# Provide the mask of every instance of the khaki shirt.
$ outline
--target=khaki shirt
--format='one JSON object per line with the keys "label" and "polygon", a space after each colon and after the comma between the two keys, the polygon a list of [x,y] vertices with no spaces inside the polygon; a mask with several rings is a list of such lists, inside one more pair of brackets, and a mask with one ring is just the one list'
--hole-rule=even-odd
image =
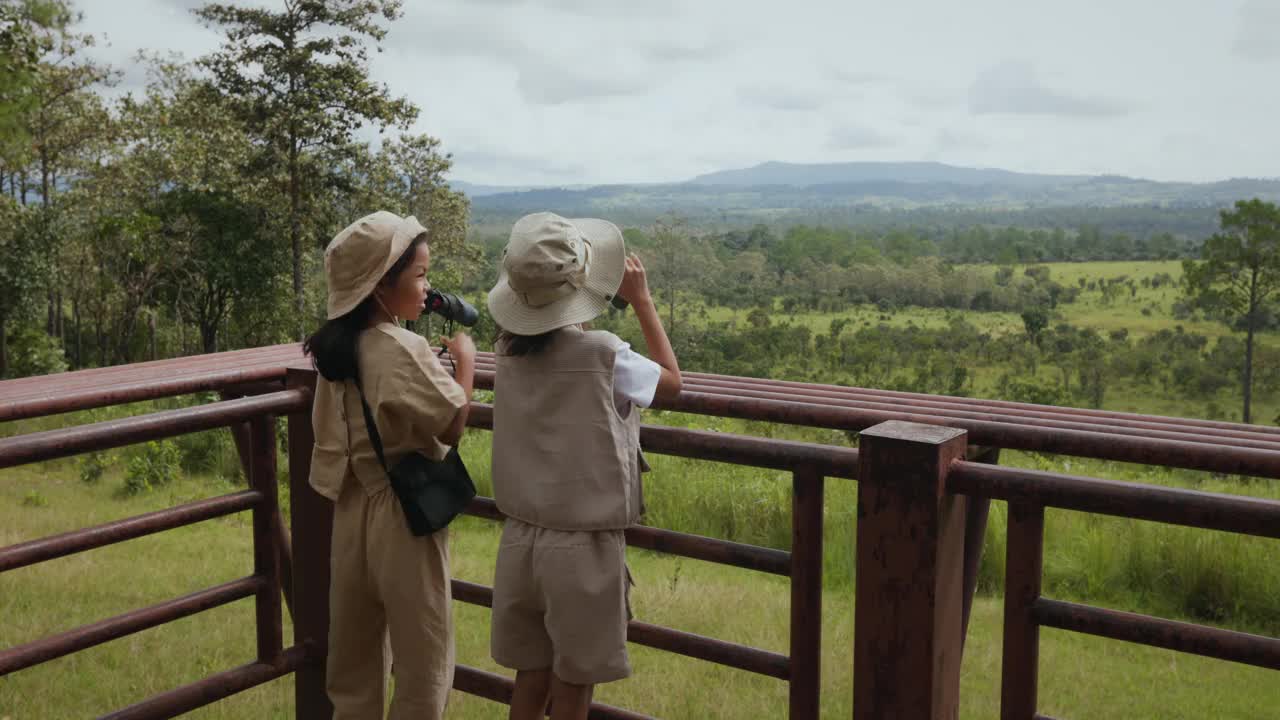
{"label": "khaki shirt", "polygon": [[[381,323],[359,335],[357,354],[364,393],[379,432],[388,466],[392,467],[409,452],[418,451],[436,460],[443,459],[448,448],[436,439],[450,425],[459,409],[467,402],[464,391],[443,366],[423,336],[390,323]],[[309,484],[320,494],[336,502],[347,477],[352,475],[370,496],[384,489],[390,483],[369,439],[356,385],[350,381],[336,383],[318,378],[312,420],[315,439]]]}

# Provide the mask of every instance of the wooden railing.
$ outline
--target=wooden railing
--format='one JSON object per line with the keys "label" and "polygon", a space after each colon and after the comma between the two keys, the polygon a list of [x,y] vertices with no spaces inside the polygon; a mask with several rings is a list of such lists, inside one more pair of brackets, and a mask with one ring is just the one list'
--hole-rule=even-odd
{"label": "wooden railing", "polygon": [[[826,477],[858,481],[854,718],[954,718],[958,715],[960,662],[991,498],[1009,501],[1002,718],[1032,720],[1035,715],[1039,626],[1055,627],[1280,669],[1280,640],[1061,602],[1040,595],[1044,507],[1054,507],[1270,537],[1280,537],[1280,502],[996,467],[1000,447],[1280,478],[1280,429],[1224,423],[830,386],[685,373],[685,392],[665,409],[860,432],[857,449],[655,426],[641,429],[644,451],[784,470],[792,474],[792,546],[789,552],[644,526],[626,532],[630,545],[791,577],[790,649],[788,656],[641,622],[630,623],[629,641],[789,682],[789,717],[818,717],[822,614],[823,491]],[[124,521],[0,549],[0,572],[248,508],[254,511],[255,573],[240,581],[0,652],[1,675],[248,595],[257,596],[258,660],[134,706],[110,717],[169,717],[290,672],[296,672],[296,716],[309,719],[329,716],[324,689],[331,504],[309,489],[310,401],[316,379],[295,344],[0,383],[0,421],[202,391],[220,391],[227,400],[198,407],[0,440],[0,468],[216,427],[233,428],[252,489]],[[291,526],[287,533],[274,506],[274,448],[269,431],[277,414],[288,417]],[[512,683],[500,676],[460,665],[456,688],[505,703]],[[490,589],[455,579],[454,599],[488,606]],[[293,647],[281,649],[279,591],[289,600],[295,635]],[[478,386],[492,388],[493,359],[483,353],[478,363]],[[640,712],[596,705],[592,717],[639,718]],[[470,417],[473,427],[491,428],[491,408],[477,403]],[[481,498],[470,509],[479,517],[502,519],[492,500]]]}

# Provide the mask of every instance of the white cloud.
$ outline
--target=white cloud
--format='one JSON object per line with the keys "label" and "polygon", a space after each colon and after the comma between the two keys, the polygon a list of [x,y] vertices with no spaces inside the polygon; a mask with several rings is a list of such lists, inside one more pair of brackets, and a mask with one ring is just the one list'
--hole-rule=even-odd
{"label": "white cloud", "polygon": [[1047,87],[1041,83],[1033,66],[1027,61],[1007,60],[982,71],[973,82],[969,94],[970,111],[980,114],[991,113],[1032,114],[1088,117],[1126,114],[1130,110],[1122,103],[1108,99],[1064,92]]}
{"label": "white cloud", "polygon": [[1280,59],[1280,3],[1275,0],[1251,0],[1240,8],[1238,31],[1233,49],[1236,54],[1247,59],[1257,61],[1268,61]]}
{"label": "white cloud", "polygon": [[821,108],[829,99],[824,92],[817,90],[806,90],[794,87],[782,86],[773,86],[769,87],[754,85],[738,88],[737,99],[746,104],[768,109],[784,111],[812,111]]}
{"label": "white cloud", "polygon": [[547,7],[566,12],[580,15],[613,18],[619,17],[652,16],[661,16],[674,14],[678,6],[675,0],[535,0],[533,4],[540,7]]}
{"label": "white cloud", "polygon": [[653,79],[625,71],[603,71],[588,64],[557,62],[544,58],[525,58],[518,68],[518,87],[525,99],[534,104],[557,105],[572,102],[638,94],[646,90]]}
{"label": "white cloud", "polygon": [[832,130],[829,136],[827,146],[837,150],[877,148],[893,145],[896,140],[874,128],[855,125],[839,125]]}
{"label": "white cloud", "polygon": [[[373,77],[423,108],[414,131],[436,134],[457,157],[456,178],[488,184],[679,181],[700,173],[769,160],[815,162],[863,159],[942,161],[1034,172],[1106,172],[1169,179],[1211,180],[1234,175],[1274,175],[1280,140],[1272,127],[1280,112],[1280,94],[1258,91],[1273,84],[1279,32],[1274,16],[1279,0],[1192,3],[1163,0],[1077,0],[1071,4],[1004,0],[943,4],[930,0],[796,0],[778,4],[735,0],[409,0],[385,40],[386,53],[370,54]],[[179,50],[192,59],[218,46],[219,34],[201,26],[189,11],[199,0],[79,0],[87,30],[109,33],[112,43],[93,52],[126,71],[126,83],[136,88],[142,76],[130,59],[138,49]],[[282,0],[235,0],[239,4],[278,7]]]}

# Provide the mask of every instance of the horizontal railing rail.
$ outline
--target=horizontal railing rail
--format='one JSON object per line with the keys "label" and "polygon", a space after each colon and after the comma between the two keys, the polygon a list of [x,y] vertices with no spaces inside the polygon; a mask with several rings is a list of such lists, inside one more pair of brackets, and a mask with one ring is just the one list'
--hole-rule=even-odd
{"label": "horizontal railing rail", "polygon": [[228,353],[223,356],[199,356],[154,362],[143,371],[129,365],[0,382],[0,422],[31,418],[201,392],[267,384],[281,385],[289,364],[299,362],[302,356],[298,344],[261,349],[256,353]]}
{"label": "horizontal railing rail", "polygon": [[311,401],[310,394],[299,390],[283,390],[274,393],[238,399],[61,429],[40,432],[0,439],[0,469],[34,462],[50,460],[228,426],[250,420],[263,415],[287,414],[308,407]]}
{"label": "horizontal railing rail", "polygon": [[125,519],[0,548],[0,573],[89,550],[252,509],[264,501],[262,493],[256,490],[246,490],[217,497],[197,501]]}
{"label": "horizontal railing rail", "polygon": [[1214,493],[1131,482],[1124,482],[1017,468],[1003,467],[960,461],[955,464],[947,478],[947,487],[950,492],[1077,511],[1280,539],[1280,501],[1237,495]]}
{"label": "horizontal railing rail", "polygon": [[1040,627],[1048,627],[1276,670],[1280,670],[1280,639],[1042,597],[1044,520],[1047,507],[1280,540],[1280,501],[1242,496],[987,465],[958,461],[950,467],[944,483],[948,492],[973,498],[1000,499],[1009,502],[1006,560],[1004,646],[1001,711],[1003,720],[1029,720],[1043,716],[1036,714]]}
{"label": "horizontal railing rail", "polygon": [[[645,452],[779,470],[792,473],[792,541],[790,552],[642,525],[625,531],[630,546],[790,577],[792,635],[788,655],[633,620],[628,627],[628,641],[790,682],[790,716],[816,718],[819,703],[823,489],[826,477],[858,479],[854,713],[858,719],[888,716],[952,717],[958,702],[958,668],[990,499],[1009,502],[1001,717],[1020,720],[1037,719],[1038,628],[1052,627],[1280,670],[1280,639],[1044,598],[1041,594],[1045,509],[1054,508],[1270,538],[1280,537],[1280,501],[996,466],[1000,448],[1280,479],[1280,428],[1181,418],[686,372],[683,393],[658,409],[858,433],[859,449],[664,426],[642,426],[641,439]],[[109,717],[168,717],[296,670],[296,716],[324,717],[329,705],[324,694],[330,505],[307,487],[311,447],[310,406],[315,377],[296,343],[210,355],[0,382],[0,422],[213,390],[236,400],[0,439],[0,468],[221,427],[232,427],[252,487],[240,492],[0,549],[0,572],[245,510],[254,512],[254,575],[0,652],[0,675],[241,597],[255,596],[259,660],[127,708]],[[275,461],[270,417],[287,415],[293,526],[287,536],[265,474]],[[455,687],[500,702],[510,702],[511,680],[470,667],[458,666]],[[304,601],[293,607],[295,646],[283,649],[279,623],[281,583]],[[491,589],[456,579],[452,587],[456,600],[489,606]],[[477,358],[477,388],[492,389],[496,359],[484,352]],[[478,498],[467,512],[493,521],[504,519],[492,499]],[[492,407],[475,402],[469,419],[473,427],[492,428]],[[637,712],[596,704],[591,717],[641,718]],[[305,550],[296,560],[287,552],[290,544]]]}
{"label": "horizontal railing rail", "polygon": [[169,718],[292,672],[317,655],[315,647],[301,644],[285,649],[282,638],[282,570],[278,543],[281,523],[277,500],[275,414],[304,412],[312,403],[309,389],[293,389],[237,400],[0,439],[0,469],[247,422],[248,456],[246,471],[251,489],[0,548],[0,573],[244,511],[252,512],[254,571],[252,575],[0,651],[0,677],[245,598],[255,597],[257,661],[144,701],[106,716],[114,718]]}

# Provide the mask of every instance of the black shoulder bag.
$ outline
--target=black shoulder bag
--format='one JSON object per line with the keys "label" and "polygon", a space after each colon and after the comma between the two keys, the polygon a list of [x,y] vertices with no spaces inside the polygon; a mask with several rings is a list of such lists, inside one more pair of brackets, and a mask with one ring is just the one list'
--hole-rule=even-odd
{"label": "black shoulder bag", "polygon": [[356,383],[359,392],[368,433],[379,460],[401,505],[410,530],[414,536],[428,535],[446,527],[470,502],[476,495],[476,489],[456,447],[450,447],[444,459],[436,461],[416,451],[409,453],[392,468],[387,468],[380,436],[358,379]]}

